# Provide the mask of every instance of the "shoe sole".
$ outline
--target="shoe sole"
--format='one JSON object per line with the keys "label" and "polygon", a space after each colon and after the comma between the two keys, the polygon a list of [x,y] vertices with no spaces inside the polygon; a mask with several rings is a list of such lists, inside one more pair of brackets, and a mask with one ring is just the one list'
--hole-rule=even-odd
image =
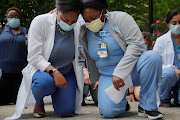
{"label": "shoe sole", "polygon": [[138,112],[138,116],[141,117],[147,117],[147,114],[143,112],[144,113]]}
{"label": "shoe sole", "polygon": [[154,117],[152,116],[147,115],[149,119],[159,119],[164,117],[162,116],[164,115],[160,114],[159,115]]}
{"label": "shoe sole", "polygon": [[33,113],[33,117],[36,118],[41,118],[45,117],[45,112],[41,112],[43,113]]}
{"label": "shoe sole", "polygon": [[154,116],[150,116],[145,113],[138,112],[138,116],[141,117],[146,117],[150,119],[156,119],[163,118],[163,116],[164,115],[160,114],[157,116],[152,117]]}

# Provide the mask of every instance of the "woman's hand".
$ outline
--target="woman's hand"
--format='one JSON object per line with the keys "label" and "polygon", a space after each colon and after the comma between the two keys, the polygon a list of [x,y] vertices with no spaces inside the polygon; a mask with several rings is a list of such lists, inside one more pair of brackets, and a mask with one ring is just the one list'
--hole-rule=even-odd
{"label": "woman's hand", "polygon": [[125,84],[123,80],[122,79],[115,76],[113,76],[112,81],[115,88],[116,89],[119,91],[120,91],[119,88],[123,87]]}
{"label": "woman's hand", "polygon": [[99,85],[99,81],[97,81],[94,86],[93,90],[95,90],[98,86]]}
{"label": "woman's hand", "polygon": [[63,75],[58,71],[57,70],[52,74],[55,82],[55,85],[60,88],[67,88],[67,84],[65,79]]}
{"label": "woman's hand", "polygon": [[83,70],[84,76],[84,83],[87,85],[91,85],[93,82],[90,81],[89,77],[89,73],[87,69],[85,69]]}

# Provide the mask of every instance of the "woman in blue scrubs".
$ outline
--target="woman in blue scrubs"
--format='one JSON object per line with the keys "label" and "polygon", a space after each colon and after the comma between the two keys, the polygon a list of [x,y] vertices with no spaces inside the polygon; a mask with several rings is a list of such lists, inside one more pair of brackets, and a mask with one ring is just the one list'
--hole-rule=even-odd
{"label": "woman in blue scrubs", "polygon": [[33,115],[36,118],[40,118],[45,116],[44,102],[43,97],[51,95],[54,109],[57,114],[62,117],[69,117],[73,115],[75,110],[76,97],[76,93],[77,83],[73,65],[73,61],[75,58],[75,51],[74,36],[75,32],[73,29],[76,24],[79,15],[80,5],[80,0],[74,0],[76,1],[69,0],[63,1],[65,0],[56,0],[56,5],[58,10],[57,13],[51,14],[46,14],[38,16],[33,20],[30,27],[28,36],[29,40],[28,53],[28,63],[38,70],[33,74],[32,79],[32,92],[36,101],[34,110]]}
{"label": "woman in blue scrubs", "polygon": [[98,89],[98,103],[99,111],[100,115],[104,118],[111,118],[120,117],[124,112],[128,110],[129,106],[126,100],[126,93],[123,99],[117,104],[114,103],[106,93],[105,90],[112,85],[118,90],[125,85],[124,80],[131,74],[134,86],[141,85],[140,96],[140,102],[138,108],[138,116],[145,117],[152,119],[162,118],[164,116],[158,111],[156,93],[158,86],[158,82],[161,77],[162,68],[161,64],[161,57],[157,52],[151,51],[144,52],[144,40],[141,32],[139,28],[136,23],[131,16],[126,13],[118,11],[114,12],[109,12],[106,10],[108,6],[106,0],[82,0],[83,7],[82,10],[82,15],[85,21],[85,25],[81,27],[80,41],[84,48],[86,54],[87,66],[90,73],[90,78],[91,82],[96,82],[96,84],[99,84]]}
{"label": "woman in blue scrubs", "polygon": [[23,68],[27,65],[27,47],[26,28],[21,26],[20,27],[21,21],[21,14],[20,10],[14,7],[10,8],[9,8],[6,13],[7,17],[8,26],[3,30],[0,36],[0,67],[2,71],[2,76],[0,79],[0,95],[1,93],[0,105],[5,105],[14,103],[15,105],[18,92],[22,79],[22,74],[21,72]]}
{"label": "woman in blue scrubs", "polygon": [[172,106],[170,101],[171,101],[172,98],[174,98],[174,103],[175,101],[176,105],[180,104],[180,61],[180,10],[173,10],[169,12],[167,16],[166,22],[169,28],[169,31],[165,34],[157,39],[154,47],[153,50],[157,51],[161,55],[163,63],[163,70],[162,77],[159,83],[160,93],[160,99],[161,103],[160,106],[163,107],[168,107]]}

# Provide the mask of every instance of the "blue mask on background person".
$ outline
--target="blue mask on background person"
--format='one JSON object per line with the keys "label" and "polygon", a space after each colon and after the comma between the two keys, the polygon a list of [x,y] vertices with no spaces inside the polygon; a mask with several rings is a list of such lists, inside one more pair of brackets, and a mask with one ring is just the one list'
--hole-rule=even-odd
{"label": "blue mask on background person", "polygon": [[18,28],[20,25],[20,19],[10,18],[9,17],[8,22],[10,27],[13,28]]}
{"label": "blue mask on background person", "polygon": [[61,19],[59,23],[58,23],[62,30],[67,31],[69,31],[73,29],[76,24],[77,23],[75,23],[70,26],[66,23],[63,21]]}
{"label": "blue mask on background person", "polygon": [[180,34],[180,25],[170,25],[170,31],[174,34],[176,35]]}
{"label": "blue mask on background person", "polygon": [[147,44],[145,44],[145,45],[145,49],[147,52],[148,48]]}

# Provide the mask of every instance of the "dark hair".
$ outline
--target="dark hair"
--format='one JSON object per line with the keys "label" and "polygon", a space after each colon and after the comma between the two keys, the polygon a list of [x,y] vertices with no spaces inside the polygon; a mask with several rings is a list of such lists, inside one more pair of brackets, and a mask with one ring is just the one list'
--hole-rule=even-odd
{"label": "dark hair", "polygon": [[151,50],[152,48],[152,42],[150,34],[147,32],[142,32],[143,38],[146,39],[148,44],[147,43],[148,50]]}
{"label": "dark hair", "polygon": [[18,12],[19,13],[19,17],[21,17],[21,13],[19,9],[15,7],[13,7],[9,8],[6,12],[6,15],[8,15],[9,11],[14,10]]}
{"label": "dark hair", "polygon": [[87,8],[92,8],[97,10],[101,10],[105,8],[106,10],[108,8],[108,4],[107,0],[81,0],[82,2],[81,11],[82,11]]}
{"label": "dark hair", "polygon": [[169,24],[169,23],[173,17],[179,14],[180,14],[180,10],[176,9],[172,10],[168,13],[166,21],[167,24]]}
{"label": "dark hair", "polygon": [[73,11],[77,12],[80,11],[80,7],[81,3],[80,0],[56,0],[56,9],[57,7],[58,11],[61,11],[63,13]]}

